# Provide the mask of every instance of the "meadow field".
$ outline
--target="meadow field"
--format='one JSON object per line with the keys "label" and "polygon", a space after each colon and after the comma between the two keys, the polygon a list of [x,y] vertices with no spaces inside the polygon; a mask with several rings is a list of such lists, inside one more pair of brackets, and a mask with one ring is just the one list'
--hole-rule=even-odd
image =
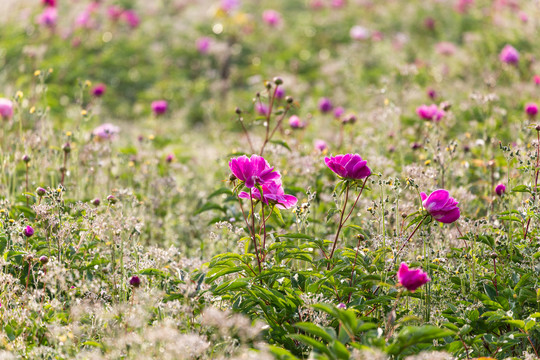
{"label": "meadow field", "polygon": [[540,33],[540,1],[526,0],[0,0],[0,359],[272,359],[357,360],[539,359],[540,344],[540,48],[534,47]]}

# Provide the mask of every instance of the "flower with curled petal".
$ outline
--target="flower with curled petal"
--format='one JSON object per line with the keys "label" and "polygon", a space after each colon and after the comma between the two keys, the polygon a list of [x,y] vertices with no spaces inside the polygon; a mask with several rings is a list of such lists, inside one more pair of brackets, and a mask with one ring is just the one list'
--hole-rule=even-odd
{"label": "flower with curled petal", "polygon": [[358,154],[348,154],[344,155],[338,155],[334,157],[325,157],[325,162],[328,167],[341,178],[346,179],[356,180],[363,179],[371,175],[371,170],[366,165],[367,161],[363,160]]}
{"label": "flower with curled petal", "polygon": [[443,189],[438,189],[430,194],[429,196],[422,192],[421,195],[424,207],[435,220],[442,223],[454,223],[460,216],[460,210],[457,205],[459,204],[455,199],[451,198],[448,191]]}
{"label": "flower with curled petal", "polygon": [[239,157],[231,159],[229,163],[230,170],[236,178],[244,182],[246,187],[253,188],[256,184],[263,185],[281,177],[280,173],[274,170],[263,157],[256,155],[252,155],[250,159],[244,155]]}
{"label": "flower with curled petal", "polygon": [[[261,186],[263,193],[263,203],[275,205],[277,208],[284,209],[288,209],[296,205],[298,199],[294,196],[290,195],[284,193],[280,179],[276,180],[269,183],[264,184]],[[256,188],[252,190],[252,198],[259,200],[261,200],[260,191]],[[238,197],[248,199],[250,198],[250,194],[246,192],[241,192]]]}
{"label": "flower with curled petal", "polygon": [[418,288],[431,280],[426,273],[419,269],[409,270],[407,263],[401,263],[401,265],[397,275],[399,283],[409,291],[414,292]]}

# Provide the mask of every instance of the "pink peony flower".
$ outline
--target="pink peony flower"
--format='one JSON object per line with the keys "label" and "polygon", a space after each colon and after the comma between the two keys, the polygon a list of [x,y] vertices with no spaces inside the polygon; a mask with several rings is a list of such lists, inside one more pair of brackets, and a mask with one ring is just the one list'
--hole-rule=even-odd
{"label": "pink peony flower", "polygon": [[414,292],[418,288],[431,280],[426,273],[419,269],[409,270],[407,263],[402,263],[397,274],[399,283],[400,284],[409,291]]}
{"label": "pink peony flower", "polygon": [[54,27],[57,21],[58,13],[56,8],[54,7],[46,7],[43,11],[38,17],[37,21],[40,25],[51,28]]}
{"label": "pink peony flower", "polygon": [[256,155],[252,155],[250,159],[244,155],[239,157],[231,159],[229,163],[230,170],[237,179],[244,182],[246,187],[253,188],[256,184],[263,185],[278,179],[281,177],[280,173],[274,170],[263,157]]}
{"label": "pink peony flower", "polygon": [[[280,209],[288,209],[296,205],[297,201],[297,198],[291,195],[285,194],[281,184],[280,178],[271,182],[262,185],[263,197],[263,202],[268,205],[269,204],[274,205]],[[252,190],[252,196],[254,199],[261,200],[260,191],[256,188]],[[240,198],[250,199],[249,193],[242,191],[239,195]]]}
{"label": "pink peony flower", "polygon": [[296,115],[292,115],[289,119],[289,125],[294,129],[301,129],[305,127],[307,125]]}
{"label": "pink peony flower", "polygon": [[12,101],[5,98],[0,98],[0,117],[5,120],[7,120],[11,118],[13,114],[13,105]]}
{"label": "pink peony flower", "polygon": [[457,205],[459,204],[455,199],[451,198],[448,191],[443,189],[437,189],[428,196],[423,192],[421,193],[422,205],[435,220],[442,223],[454,223],[460,216],[460,210]]}
{"label": "pink peony flower", "polygon": [[202,54],[206,54],[209,52],[212,40],[208,37],[202,37],[198,39],[197,38],[196,44],[197,50]]}
{"label": "pink peony flower", "polygon": [[358,154],[347,154],[345,155],[338,155],[334,157],[325,157],[325,162],[328,167],[341,178],[354,180],[363,179],[371,175],[371,170],[366,165],[367,161],[363,160]]}
{"label": "pink peony flower", "polygon": [[122,12],[121,17],[131,28],[136,28],[138,27],[140,23],[140,19],[139,17],[134,10],[126,10]]}
{"label": "pink peony flower", "polygon": [[168,102],[165,100],[156,100],[158,101],[153,101],[151,104],[152,111],[153,111],[155,115],[162,115],[167,112],[168,106]]}
{"label": "pink peony flower", "polygon": [[262,18],[264,22],[268,25],[272,27],[278,27],[282,22],[282,18],[280,13],[274,10],[268,9],[270,10],[265,10],[262,15]]}
{"label": "pink peony flower", "polygon": [[438,108],[437,105],[433,104],[431,105],[422,105],[416,109],[416,112],[420,118],[424,120],[431,121],[439,122],[445,115],[445,114],[444,110]]}
{"label": "pink peony flower", "polygon": [[370,35],[370,31],[366,28],[358,25],[351,27],[349,34],[350,36],[353,40],[360,41],[369,39]]}
{"label": "pink peony flower", "polygon": [[513,47],[510,45],[506,45],[502,50],[499,56],[500,61],[501,61],[505,63],[513,65],[517,65],[519,61],[520,56],[518,51]]}
{"label": "pink peony flower", "polygon": [[116,126],[112,124],[108,123],[106,123],[99,126],[95,129],[94,129],[92,133],[97,139],[102,140],[110,140],[114,139],[119,132],[120,129]]}
{"label": "pink peony flower", "polygon": [[109,6],[107,10],[107,13],[110,19],[114,21],[118,21],[121,17],[123,12],[123,9],[122,8],[118,6],[112,5],[113,6]]}

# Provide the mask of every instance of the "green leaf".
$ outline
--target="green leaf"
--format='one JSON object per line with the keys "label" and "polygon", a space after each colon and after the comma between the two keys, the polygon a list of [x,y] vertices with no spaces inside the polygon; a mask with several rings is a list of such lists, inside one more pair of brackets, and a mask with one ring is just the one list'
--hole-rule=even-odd
{"label": "green leaf", "polygon": [[326,345],[314,339],[304,335],[298,334],[290,334],[292,335],[287,335],[291,338],[301,342],[315,349],[324,354],[325,354],[331,358],[333,358],[332,354],[331,353]]}
{"label": "green leaf", "polygon": [[85,346],[89,346],[96,347],[102,349],[103,349],[103,345],[95,341],[86,341],[81,344],[81,345]]}
{"label": "green leaf", "polygon": [[311,335],[319,337],[324,340],[328,342],[330,342],[334,340],[332,336],[321,327],[315,324],[306,322],[299,322],[301,323],[296,323],[294,326],[298,328]]}
{"label": "green leaf", "polygon": [[291,152],[292,152],[292,150],[286,142],[282,140],[276,139],[278,140],[270,140],[269,142],[273,144],[279,145],[283,147],[284,147]]}
{"label": "green leaf", "polygon": [[195,211],[194,215],[197,215],[203,212],[209,211],[212,210],[218,210],[224,213],[226,213],[226,209],[224,207],[218,206],[220,205],[213,203],[209,202],[207,203],[206,203],[196,211]]}
{"label": "green leaf", "polygon": [[526,329],[525,328],[525,322],[522,320],[506,320],[505,322],[514,326],[522,330]]}
{"label": "green leaf", "polygon": [[299,359],[295,356],[289,351],[285,349],[277,347],[273,345],[268,345],[268,348],[271,354],[272,353],[277,359],[282,360],[297,360]]}
{"label": "green leaf", "polygon": [[409,326],[402,329],[397,336],[396,342],[390,345],[387,349],[387,353],[391,355],[399,355],[407,348],[411,346],[423,343],[430,343],[434,340],[443,338],[447,336],[451,336],[455,334],[453,331],[439,328],[431,325],[425,325],[427,326],[417,327]]}
{"label": "green leaf", "polygon": [[154,276],[164,277],[168,277],[171,275],[161,270],[153,268],[149,268],[147,269],[146,269],[139,271],[139,274],[143,275]]}
{"label": "green leaf", "polygon": [[208,195],[208,199],[212,198],[219,195],[225,194],[230,195],[231,195],[232,197],[233,193],[230,189],[226,188],[221,188]]}
{"label": "green leaf", "polygon": [[515,192],[531,192],[530,187],[525,185],[519,185],[515,187],[510,191]]}

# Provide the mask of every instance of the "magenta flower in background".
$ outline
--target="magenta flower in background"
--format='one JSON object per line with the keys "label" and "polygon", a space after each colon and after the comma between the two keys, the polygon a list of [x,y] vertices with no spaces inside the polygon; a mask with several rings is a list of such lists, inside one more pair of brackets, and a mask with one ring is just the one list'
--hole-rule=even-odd
{"label": "magenta flower in background", "polygon": [[[288,209],[295,206],[297,202],[297,198],[291,195],[285,194],[280,179],[272,181],[262,185],[263,197],[263,203],[268,204],[274,205],[280,209]],[[256,188],[252,190],[252,196],[254,199],[261,200],[260,191]],[[243,191],[239,193],[239,198],[250,199],[249,193]]]}
{"label": "magenta flower in background", "polygon": [[226,12],[230,12],[235,10],[240,7],[241,4],[239,0],[221,0],[220,8],[224,11]]}
{"label": "magenta flower in background", "polygon": [[533,80],[536,86],[537,84],[537,86],[540,85],[540,75],[534,75]]}
{"label": "magenta flower in background", "polygon": [[278,86],[275,90],[275,94],[276,98],[280,99],[284,98],[286,93],[284,87],[282,86]]}
{"label": "magenta flower in background", "polygon": [[430,99],[434,100],[437,96],[437,94],[435,90],[431,88],[427,90],[427,94]]}
{"label": "magenta flower in background", "polygon": [[120,7],[115,5],[111,5],[113,6],[109,6],[107,10],[107,13],[110,19],[114,21],[118,21],[121,17],[124,10]]}
{"label": "magenta flower in background", "polygon": [[23,233],[26,237],[30,237],[34,235],[34,229],[30,226],[28,224],[28,227],[27,225],[23,231]]}
{"label": "magenta flower in background", "polygon": [[100,84],[97,84],[92,88],[91,92],[94,97],[101,97],[106,91],[106,85],[102,83],[98,83]]}
{"label": "magenta flower in background", "polygon": [[263,21],[268,25],[272,27],[276,27],[280,25],[282,22],[282,18],[280,13],[274,10],[268,9],[263,12],[262,17]]}
{"label": "magenta flower in background", "polygon": [[397,274],[399,283],[400,284],[409,291],[414,292],[418,288],[431,280],[426,273],[419,269],[409,270],[407,263],[402,263]]}
{"label": "magenta flower in background", "polygon": [[91,18],[91,12],[87,10],[84,10],[83,12],[78,15],[75,21],[76,28],[77,27],[88,28],[92,28],[94,25]]}
{"label": "magenta flower in background", "polygon": [[440,42],[436,44],[436,50],[438,54],[446,56],[452,56],[456,51],[457,50],[456,45],[450,42]]}
{"label": "magenta flower in background", "polygon": [[501,61],[508,64],[514,65],[518,64],[520,56],[518,51],[513,47],[510,45],[506,45],[502,50],[499,56],[500,61]]}
{"label": "magenta flower in background", "polygon": [[535,118],[538,113],[538,107],[536,103],[534,103],[530,102],[532,103],[527,103],[525,106],[525,111],[527,115],[531,118]]}
{"label": "magenta flower in background", "polygon": [[331,100],[328,98],[324,97],[319,100],[318,107],[321,112],[326,113],[330,112],[333,108],[333,106]]}
{"label": "magenta flower in background", "polygon": [[109,123],[104,123],[93,130],[92,135],[101,140],[110,140],[114,139],[119,132],[119,127]]}
{"label": "magenta flower in background", "polygon": [[426,28],[427,29],[431,31],[435,29],[435,19],[431,17],[428,17],[424,19],[424,25]]}
{"label": "magenta flower in background", "polygon": [[268,116],[270,111],[268,106],[265,104],[261,102],[257,102],[255,105],[255,109],[258,114],[261,115]]}
{"label": "magenta flower in background", "polygon": [[7,120],[11,118],[13,114],[13,104],[11,100],[4,98],[0,98],[0,117],[5,120]]}
{"label": "magenta flower in background", "polygon": [[41,1],[44,6],[51,7],[56,7],[56,0],[43,0]]}
{"label": "magenta flower in background", "polygon": [[245,155],[239,157],[230,159],[229,166],[231,171],[239,180],[244,182],[246,187],[253,188],[256,184],[263,185],[278,179],[281,177],[280,173],[274,170],[263,157],[256,155],[252,155],[250,159]]}
{"label": "magenta flower in background", "polygon": [[420,118],[424,120],[431,121],[439,122],[445,114],[444,110],[438,108],[438,106],[434,104],[430,105],[423,105],[419,106],[416,110],[416,112]]}
{"label": "magenta flower in background", "polygon": [[506,191],[506,186],[503,184],[499,184],[495,187],[495,191],[498,196],[502,196]]}
{"label": "magenta flower in background", "polygon": [[134,10],[126,10],[122,12],[121,17],[131,28],[137,28],[140,23],[140,19],[139,17]]}
{"label": "magenta flower in background", "polygon": [[325,157],[325,162],[328,167],[341,178],[355,180],[363,179],[371,175],[371,171],[367,165],[367,161],[363,160],[358,154],[347,154],[345,155],[338,155],[334,157]]}
{"label": "magenta flower in background", "polygon": [[151,104],[152,111],[153,111],[155,115],[161,115],[167,112],[168,108],[168,102],[165,100],[156,100],[158,101],[153,101]]}
{"label": "magenta flower in background", "polygon": [[175,158],[174,154],[171,153],[167,155],[165,159],[167,163],[169,163],[173,162],[173,161]]}
{"label": "magenta flower in background", "polygon": [[332,0],[331,2],[331,6],[334,8],[340,8],[345,6],[346,2],[345,0]]}
{"label": "magenta flower in background", "polygon": [[370,35],[370,31],[366,28],[358,25],[351,27],[349,34],[350,36],[353,40],[360,41],[369,39]]}
{"label": "magenta flower in background", "polygon": [[37,22],[41,25],[47,27],[54,27],[56,23],[58,15],[57,9],[54,7],[46,7],[38,17]]}
{"label": "magenta flower in background", "polygon": [[301,120],[297,115],[292,115],[289,119],[289,125],[294,129],[301,129],[305,127],[306,125],[306,123]]}
{"label": "magenta flower in background", "polygon": [[456,7],[456,11],[463,14],[468,12],[471,6],[472,7],[474,4],[474,0],[457,0],[457,2],[455,6]]}
{"label": "magenta flower in background", "polygon": [[139,287],[141,283],[141,279],[137,276],[132,276],[129,281],[129,283],[132,287],[137,288]]}
{"label": "magenta flower in background", "polygon": [[435,220],[442,223],[454,223],[460,216],[460,210],[457,205],[459,204],[455,199],[451,198],[448,191],[443,189],[437,189],[428,196],[423,192],[421,193],[422,205]]}
{"label": "magenta flower in background", "polygon": [[337,120],[338,119],[345,113],[345,109],[344,108],[340,106],[341,107],[336,107],[334,110],[334,116]]}
{"label": "magenta flower in background", "polygon": [[202,54],[206,54],[209,52],[211,44],[211,38],[207,37],[202,37],[198,39],[197,38],[196,44],[197,50]]}
{"label": "magenta flower in background", "polygon": [[318,139],[314,141],[314,145],[315,149],[321,152],[322,152],[328,149],[328,147],[327,143],[323,140]]}

